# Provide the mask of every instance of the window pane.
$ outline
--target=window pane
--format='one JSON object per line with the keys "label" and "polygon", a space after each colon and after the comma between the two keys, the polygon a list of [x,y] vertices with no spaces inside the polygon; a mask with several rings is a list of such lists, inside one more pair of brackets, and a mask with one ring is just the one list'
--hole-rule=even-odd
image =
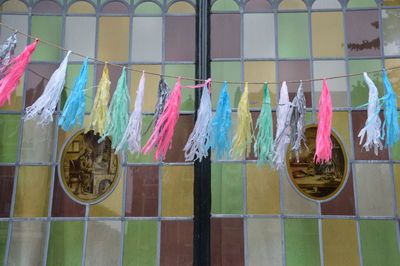
{"label": "window pane", "polygon": [[195,11],[192,5],[184,1],[178,1],[170,6],[168,10],[168,13],[171,14],[195,14]]}
{"label": "window pane", "polygon": [[382,15],[384,46],[384,51],[385,55],[398,55],[400,52],[400,41],[398,37],[400,33],[398,26],[400,23],[400,9],[392,9],[388,10],[382,10]]}
{"label": "window pane", "polygon": [[211,58],[240,58],[240,14],[212,14],[211,17]]}
{"label": "window pane", "polygon": [[10,209],[12,197],[14,179],[15,171],[15,167],[13,166],[0,166],[0,217],[4,218],[10,216]]}
{"label": "window pane", "polygon": [[289,10],[302,9],[306,9],[306,7],[303,1],[299,0],[284,0],[280,3],[279,8],[279,9],[284,10]]}
{"label": "window pane", "polygon": [[[166,64],[165,67],[165,74],[173,76],[180,76],[190,78],[195,78],[195,64]],[[194,110],[194,90],[189,88],[182,88],[181,93],[181,111],[190,111]],[[177,80],[172,78],[165,78],[166,82],[172,90]],[[183,86],[190,85],[194,85],[194,82],[189,80],[182,80],[181,83]]]}
{"label": "window pane", "polygon": [[[154,126],[153,125],[153,115],[145,115],[143,116],[142,125],[142,131],[141,146],[143,147],[147,142],[151,135],[153,131]],[[133,155],[129,153],[128,154],[128,162],[131,163],[146,163],[155,162],[154,159],[154,150],[152,150],[149,154],[145,155],[142,153],[138,154],[140,155],[135,154]]]}
{"label": "window pane", "polygon": [[[241,62],[211,62],[211,75],[213,80],[224,81],[228,80],[231,81],[240,82],[242,74],[241,73]],[[237,84],[228,84],[227,90],[230,96],[230,102],[232,108],[236,108],[240,99],[241,93],[241,85]],[[213,108],[217,108],[218,104],[219,96],[222,88],[222,84],[216,83],[212,85],[212,102]]]}
{"label": "window pane", "polygon": [[274,14],[244,14],[244,58],[273,58],[275,55],[275,45]]}
{"label": "window pane", "polygon": [[286,58],[300,58],[309,57],[310,53],[309,48],[308,13],[278,13],[278,49],[279,57]]}
{"label": "window pane", "polygon": [[305,214],[316,215],[317,213],[317,204],[309,200],[307,200],[301,196],[294,190],[292,185],[290,184],[288,180],[291,179],[286,175],[281,179],[283,179],[284,211],[285,214]]}
{"label": "window pane", "polygon": [[194,61],[195,59],[195,16],[167,16],[165,24],[165,61]]}
{"label": "window pane", "polygon": [[344,38],[343,17],[341,12],[312,12],[312,35],[313,57],[344,57]]}
{"label": "window pane", "polygon": [[33,7],[32,12],[45,13],[60,13],[62,12],[60,7],[57,3],[52,1],[45,0],[43,1],[38,1],[38,3]]}
{"label": "window pane", "polygon": [[6,248],[7,239],[8,235],[8,229],[9,223],[7,222],[0,222],[0,261],[4,261],[5,252]]}
{"label": "window pane", "polygon": [[98,49],[98,55],[99,59],[103,60],[112,61],[128,61],[128,55],[129,47],[128,49],[129,39],[129,17],[100,17],[99,22]]}
{"label": "window pane", "polygon": [[85,1],[77,1],[70,6],[68,10],[68,13],[77,13],[81,14],[90,13],[95,13],[95,11],[92,5],[89,3]]}
{"label": "window pane", "polygon": [[317,0],[313,3],[312,8],[315,9],[320,9],[337,8],[341,8],[340,2],[337,0]]}
{"label": "window pane", "polygon": [[239,10],[239,8],[237,4],[236,4],[234,0],[217,0],[212,6],[212,11],[232,11]]}
{"label": "window pane", "polygon": [[397,203],[398,213],[400,212],[400,164],[395,164],[393,165],[394,169],[394,173],[396,189],[395,191],[397,199]]}
{"label": "window pane", "polygon": [[271,10],[272,8],[271,4],[267,1],[261,0],[249,0],[246,5],[245,8],[246,11],[256,11],[267,10]]}
{"label": "window pane", "polygon": [[[62,16],[38,16],[34,15],[36,16],[32,16],[32,35],[38,38],[52,43],[57,45],[61,45],[61,38],[62,20]],[[56,61],[60,60],[60,50],[57,49],[44,44],[39,44],[32,55],[32,61]]]}
{"label": "window pane", "polygon": [[[94,57],[95,38],[96,28],[96,17],[66,17],[65,40],[65,48],[69,49],[73,51],[90,57]],[[85,58],[71,54],[70,59],[72,61],[83,61]]]}
{"label": "window pane", "polygon": [[347,6],[348,8],[352,8],[369,7],[376,7],[376,3],[375,0],[349,0],[349,2]]}
{"label": "window pane", "polygon": [[19,128],[20,120],[20,115],[5,114],[1,114],[0,117],[0,162],[5,163],[15,163],[18,145]]}
{"label": "window pane", "polygon": [[184,152],[183,149],[186,144],[188,139],[190,135],[193,130],[194,122],[194,115],[180,115],[177,123],[175,127],[174,135],[172,141],[172,145],[171,149],[167,151],[167,156],[166,154],[165,162],[185,162]]}
{"label": "window pane", "polygon": [[[132,56],[134,61],[143,62],[158,62],[162,61],[162,17],[137,17],[133,19],[132,34]],[[181,50],[176,48],[174,49]]]}

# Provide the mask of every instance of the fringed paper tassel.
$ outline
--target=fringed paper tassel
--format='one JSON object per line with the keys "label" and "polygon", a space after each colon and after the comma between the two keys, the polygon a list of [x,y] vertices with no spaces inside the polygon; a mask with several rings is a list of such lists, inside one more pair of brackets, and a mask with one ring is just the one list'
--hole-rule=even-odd
{"label": "fringed paper tassel", "polygon": [[17,36],[16,38],[17,32],[13,32],[7,39],[0,47],[0,64],[4,66],[8,65],[14,53],[17,43]]}
{"label": "fringed paper tassel", "polygon": [[384,103],[384,124],[386,127],[386,146],[391,147],[400,140],[400,130],[398,118],[397,103],[397,97],[388,78],[385,70],[382,70],[382,77],[386,92]]}
{"label": "fringed paper tassel", "polygon": [[273,121],[272,116],[271,101],[267,82],[266,84],[265,82],[263,90],[264,91],[263,102],[262,108],[256,124],[256,129],[258,129],[258,132],[254,146],[254,152],[257,159],[257,166],[260,167],[267,163],[269,163],[272,167],[273,155]]}
{"label": "fringed paper tassel", "polygon": [[85,133],[93,129],[95,134],[100,134],[100,136],[103,136],[105,132],[105,125],[108,108],[108,104],[110,96],[110,88],[111,82],[109,79],[108,63],[104,65],[102,76],[98,85],[96,95],[94,101],[93,107],[90,115],[88,119],[88,124],[86,128]]}
{"label": "fringed paper tassel", "polygon": [[73,129],[77,123],[81,127],[83,123],[86,104],[86,85],[88,78],[88,57],[86,57],[79,74],[75,81],[74,86],[70,93],[64,106],[64,108],[58,124],[59,124],[64,131],[68,131]]}
{"label": "fringed paper tassel", "polygon": [[317,163],[325,163],[330,161],[332,157],[332,143],[330,135],[331,135],[332,111],[332,103],[326,80],[324,77],[323,82],[323,86],[321,95],[319,101],[318,122],[318,126],[316,140],[316,149],[314,157],[314,161]]}
{"label": "fringed paper tassel", "polygon": [[116,153],[123,149],[128,143],[128,148],[131,153],[136,153],[140,152],[141,146],[142,122],[142,109],[144,97],[145,75],[144,70],[143,72],[137,90],[134,108],[134,110],[131,115],[127,126],[124,134],[121,141],[118,145],[116,149]]}
{"label": "fringed paper tassel", "polygon": [[0,70],[6,69],[2,74],[3,78],[0,81],[0,106],[3,106],[7,100],[10,105],[11,95],[15,89],[19,84],[21,76],[24,74],[26,67],[29,63],[31,58],[31,54],[34,52],[38,42],[38,38],[33,43],[25,47],[24,51],[16,57],[11,59],[9,63]]}
{"label": "fringed paper tassel", "polygon": [[251,149],[251,143],[253,135],[253,126],[251,114],[249,110],[248,93],[248,84],[246,81],[244,91],[240,99],[237,112],[238,112],[238,117],[237,130],[235,135],[233,139],[233,145],[231,149],[231,153],[234,158],[243,158],[245,154],[248,155]]}
{"label": "fringed paper tassel", "polygon": [[120,76],[107,113],[106,120],[105,133],[103,137],[99,139],[99,143],[103,141],[107,136],[111,136],[112,146],[113,149],[117,147],[118,144],[120,144],[126,130],[128,124],[129,118],[129,106],[130,100],[128,87],[126,81],[126,68],[124,67],[122,71]]}
{"label": "fringed paper tassel", "polygon": [[181,77],[178,77],[177,81],[172,92],[165,105],[164,110],[157,122],[153,132],[145,146],[141,150],[146,154],[150,152],[150,150],[156,147],[155,160],[161,159],[161,157],[165,158],[167,151],[171,146],[175,126],[179,118],[179,113],[181,102]]}
{"label": "fringed paper tassel", "polygon": [[185,151],[185,160],[188,161],[198,160],[201,162],[204,157],[205,159],[208,155],[208,150],[210,147],[210,136],[211,132],[212,112],[212,107],[210,93],[210,87],[211,79],[208,79],[204,85],[202,91],[202,95],[199,108],[197,111],[197,119],[193,130],[183,150]]}
{"label": "fringed paper tassel", "polygon": [[217,109],[212,122],[212,130],[211,134],[210,145],[212,149],[215,153],[216,159],[221,159],[225,157],[229,156],[230,146],[230,131],[232,123],[231,120],[231,107],[229,94],[227,90],[227,82],[224,82],[219,98]]}
{"label": "fringed paper tassel", "polygon": [[302,80],[301,82],[296,95],[292,102],[290,112],[290,120],[289,124],[291,129],[290,140],[291,152],[294,152],[296,157],[297,162],[299,162],[299,155],[302,150],[302,144],[304,144],[308,150],[305,141],[306,141],[305,136],[306,111],[306,102],[304,94]]}
{"label": "fringed paper tassel", "polygon": [[288,145],[290,142],[290,128],[288,124],[289,122],[289,118],[290,106],[291,104],[289,100],[288,90],[286,82],[283,82],[280,91],[280,95],[277,110],[277,130],[275,139],[274,144],[274,155],[273,160],[276,169],[282,169],[285,165],[286,154]]}
{"label": "fringed paper tassel", "polygon": [[53,121],[53,115],[65,84],[66,73],[69,55],[70,55],[71,51],[69,51],[65,57],[59,67],[52,75],[49,80],[41,96],[30,106],[26,108],[26,115],[25,120],[29,120],[34,119],[38,117],[38,124],[44,126],[48,124]]}
{"label": "fringed paper tassel", "polygon": [[364,79],[369,88],[368,118],[367,119],[364,128],[361,129],[358,135],[360,139],[360,146],[363,141],[366,133],[366,140],[363,146],[367,152],[372,148],[373,148],[375,155],[378,155],[378,150],[382,150],[383,146],[381,140],[381,129],[382,123],[379,114],[380,110],[380,106],[378,94],[378,90],[372,80],[368,76],[366,72],[364,72]]}

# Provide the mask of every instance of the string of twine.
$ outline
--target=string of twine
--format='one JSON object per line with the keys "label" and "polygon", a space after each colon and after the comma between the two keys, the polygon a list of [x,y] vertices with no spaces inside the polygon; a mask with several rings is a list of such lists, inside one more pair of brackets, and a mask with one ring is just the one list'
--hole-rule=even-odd
{"label": "string of twine", "polygon": [[[125,67],[127,71],[128,70],[134,72],[144,73],[148,75],[151,75],[176,79],[179,77],[177,76],[169,75],[153,72],[135,69],[127,67],[118,64],[110,63],[106,61],[100,60],[98,58],[90,57],[74,51],[70,53],[83,58],[89,57],[88,58],[93,61],[98,62],[121,68],[121,69]],[[38,38],[29,34],[20,31],[16,28],[6,24],[0,22],[0,26],[7,28],[12,31],[14,31],[24,36],[32,39],[36,39],[40,42],[49,46],[66,52],[70,51],[70,50],[55,44]],[[229,84],[236,84],[240,85],[249,84],[262,85],[266,83],[271,84],[281,84],[283,81],[277,82],[244,82],[228,81],[224,81],[212,80],[212,83],[222,83],[226,82]],[[325,79],[327,80],[343,78],[363,75],[364,71],[359,73],[350,74],[327,77]],[[325,78],[313,78],[315,79],[295,80],[291,80],[285,82],[287,83],[295,83],[306,82],[321,81]],[[197,82],[204,82],[207,80],[185,77],[181,77],[182,80],[187,80]],[[394,67],[384,68],[388,71],[396,69],[400,69],[400,66],[392,66]],[[378,73],[382,70],[372,70],[365,73]]]}

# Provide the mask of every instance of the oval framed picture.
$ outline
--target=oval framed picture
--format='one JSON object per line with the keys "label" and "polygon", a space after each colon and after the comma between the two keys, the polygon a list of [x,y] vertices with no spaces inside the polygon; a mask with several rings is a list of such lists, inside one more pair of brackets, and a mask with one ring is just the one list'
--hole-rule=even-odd
{"label": "oval framed picture", "polygon": [[330,200],[336,197],[341,191],[347,182],[349,169],[347,152],[343,143],[334,130],[331,130],[331,138],[333,147],[332,152],[332,159],[329,163],[318,164],[314,162],[315,147],[317,131],[317,124],[306,125],[305,134],[307,148],[303,146],[301,154],[299,156],[298,161],[294,153],[290,153],[290,147],[288,148],[287,155],[287,167],[290,183],[299,194],[307,199],[320,202]]}
{"label": "oval framed picture", "polygon": [[93,130],[85,133],[83,129],[77,131],[67,139],[63,147],[61,155],[59,159],[58,171],[59,181],[65,193],[74,201],[85,205],[98,203],[106,198],[110,195],[117,185],[119,180],[119,173],[121,172],[119,155],[115,154],[115,150],[111,146],[111,139],[107,137],[99,143],[100,136],[95,134]]}

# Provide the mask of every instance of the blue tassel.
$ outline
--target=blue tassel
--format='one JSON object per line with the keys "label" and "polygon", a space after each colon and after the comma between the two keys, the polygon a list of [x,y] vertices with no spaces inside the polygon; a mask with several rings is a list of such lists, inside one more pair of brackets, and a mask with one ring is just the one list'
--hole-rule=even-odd
{"label": "blue tassel", "polygon": [[383,82],[385,87],[386,93],[384,101],[384,126],[386,126],[386,146],[391,147],[400,140],[400,131],[398,118],[397,105],[396,95],[388,78],[385,70],[382,70],[382,74]]}
{"label": "blue tassel", "polygon": [[74,128],[77,122],[81,128],[83,123],[86,103],[86,85],[88,78],[88,72],[87,68],[88,62],[88,57],[86,57],[79,74],[75,81],[73,89],[70,93],[69,97],[68,97],[66,102],[61,116],[59,120],[59,124],[64,131],[68,131]]}
{"label": "blue tassel", "polygon": [[227,90],[227,82],[224,82],[220,95],[216,112],[212,122],[211,141],[210,140],[212,150],[216,153],[216,159],[221,159],[224,157],[229,155],[230,147],[230,134],[229,132],[232,124],[231,119],[231,107],[229,94]]}

